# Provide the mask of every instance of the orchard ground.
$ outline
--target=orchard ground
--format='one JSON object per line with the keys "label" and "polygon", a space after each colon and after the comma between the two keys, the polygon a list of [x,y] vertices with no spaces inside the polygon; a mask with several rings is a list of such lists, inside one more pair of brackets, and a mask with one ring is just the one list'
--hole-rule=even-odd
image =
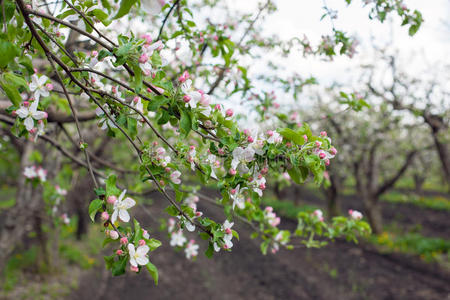
{"label": "orchard ground", "polygon": [[[159,267],[160,279],[159,286],[154,286],[151,277],[127,273],[124,277],[113,278],[100,264],[81,278],[78,289],[71,293],[69,299],[187,299],[191,298],[200,299],[446,299],[450,294],[450,274],[447,268],[434,262],[425,262],[416,255],[383,251],[367,241],[356,245],[339,240],[321,249],[296,249],[292,251],[282,250],[275,255],[262,255],[259,249],[259,241],[250,239],[251,230],[242,223],[238,223],[241,242],[236,242],[231,253],[219,252],[212,261],[201,254],[195,262],[186,260],[183,252],[172,251],[167,243],[151,254],[152,262]],[[388,228],[394,222],[400,227],[407,231],[413,223],[423,225],[420,232],[423,236],[448,238],[450,222],[447,211],[428,210],[424,212],[422,208],[408,204],[397,204],[383,203],[383,210]],[[309,192],[302,192],[301,202],[319,206],[325,204]],[[143,224],[152,228],[158,228],[157,216],[150,217],[141,211],[139,216]],[[357,208],[358,203],[355,196],[347,196],[342,199],[344,209],[349,205]],[[280,226],[294,230],[296,223],[284,217]],[[223,219],[223,212],[207,204],[215,219]],[[164,239],[164,233],[153,230],[153,234],[158,238]],[[155,206],[162,202],[156,194]],[[288,196],[292,199],[294,192],[290,192]],[[206,247],[200,242],[203,252]]]}

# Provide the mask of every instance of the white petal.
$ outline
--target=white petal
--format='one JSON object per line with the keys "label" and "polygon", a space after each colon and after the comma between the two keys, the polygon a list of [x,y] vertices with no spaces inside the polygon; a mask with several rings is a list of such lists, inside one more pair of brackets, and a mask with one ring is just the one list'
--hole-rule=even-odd
{"label": "white petal", "polygon": [[27,108],[23,107],[19,108],[21,109],[16,110],[16,114],[21,118],[26,118],[28,115],[29,110]]}
{"label": "white petal", "polygon": [[128,244],[128,248],[130,255],[130,256],[134,256],[135,252],[136,252],[135,250],[135,246],[131,243]]}
{"label": "white petal", "polygon": [[123,199],[123,204],[128,208],[129,208],[133,207],[136,203],[136,201],[131,198],[127,197],[124,201]]}
{"label": "white petal", "polygon": [[45,118],[47,114],[45,112],[41,111],[37,111],[32,113],[32,117],[37,120],[40,120]]}
{"label": "white petal", "polygon": [[118,201],[122,201],[124,196],[126,192],[126,189],[124,189],[120,195],[118,199]]}
{"label": "white petal", "polygon": [[34,119],[33,121],[32,117],[27,117],[24,122],[25,128],[26,126],[27,131],[30,131],[34,126]]}
{"label": "white petal", "polygon": [[39,102],[37,98],[36,100],[31,103],[29,110],[32,114],[33,113],[37,111],[37,109]]}
{"label": "white petal", "polygon": [[135,267],[139,266],[138,265],[137,261],[136,260],[133,256],[130,256],[130,264]]}
{"label": "white petal", "polygon": [[111,217],[112,224],[113,223],[115,223],[117,219],[118,211],[116,208],[113,212],[113,213]]}
{"label": "white petal", "polygon": [[124,222],[128,222],[130,220],[130,216],[126,209],[120,209],[119,212],[119,218]]}
{"label": "white petal", "polygon": [[149,259],[148,258],[144,256],[145,257],[137,257],[136,260],[139,265],[147,265],[149,263]]}
{"label": "white petal", "polygon": [[145,256],[149,251],[150,250],[148,246],[146,245],[142,245],[144,246],[139,246],[137,249],[136,253],[140,256]]}

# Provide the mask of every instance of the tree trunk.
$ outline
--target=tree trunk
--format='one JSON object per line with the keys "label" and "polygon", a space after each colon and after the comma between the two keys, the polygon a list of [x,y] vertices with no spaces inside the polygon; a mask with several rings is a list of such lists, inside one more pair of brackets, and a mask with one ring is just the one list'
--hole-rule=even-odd
{"label": "tree trunk", "polygon": [[423,185],[425,181],[425,177],[421,176],[418,174],[414,174],[413,176],[415,187],[415,193],[418,195],[423,195]]}
{"label": "tree trunk", "polygon": [[383,232],[383,221],[381,207],[378,200],[372,197],[364,199],[363,200],[366,217],[367,216],[370,225],[374,234],[379,234]]}

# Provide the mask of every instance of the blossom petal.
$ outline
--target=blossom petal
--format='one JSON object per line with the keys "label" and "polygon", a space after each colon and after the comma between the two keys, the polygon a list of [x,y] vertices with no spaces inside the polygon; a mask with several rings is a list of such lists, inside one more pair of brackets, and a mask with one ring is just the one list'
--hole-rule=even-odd
{"label": "blossom petal", "polygon": [[130,243],[128,245],[128,249],[130,256],[134,256],[134,255],[136,251],[135,252],[135,248],[134,244]]}
{"label": "blossom petal", "polygon": [[141,246],[139,246],[136,251],[136,253],[140,256],[144,256],[148,253],[150,249],[149,250],[149,246],[145,245]]}
{"label": "blossom petal", "polygon": [[26,126],[27,131],[30,131],[34,126],[34,122],[33,118],[29,116],[29,117],[26,118],[24,122],[25,128]]}
{"label": "blossom petal", "polygon": [[111,217],[111,222],[114,223],[116,222],[118,214],[118,210],[116,208],[113,212],[112,216]]}
{"label": "blossom petal", "polygon": [[128,209],[134,206],[135,206],[136,202],[135,200],[129,197],[126,197],[128,198],[124,198],[126,199],[121,202],[126,206],[127,210]]}
{"label": "blossom petal", "polygon": [[32,112],[32,117],[37,120],[45,119],[44,118],[48,115],[43,111],[34,111],[36,112]]}
{"label": "blossom petal", "polygon": [[119,218],[124,222],[128,222],[130,220],[130,216],[127,210],[123,209],[120,209],[119,212]]}
{"label": "blossom petal", "polygon": [[133,267],[137,267],[138,265],[137,261],[136,260],[133,256],[130,255],[130,263]]}
{"label": "blossom petal", "polygon": [[136,260],[139,265],[147,265],[149,263],[149,259],[145,256],[141,257],[137,257]]}
{"label": "blossom petal", "polygon": [[26,118],[28,116],[29,110],[27,108],[23,107],[19,108],[21,109],[16,110],[16,114],[21,118]]}
{"label": "blossom petal", "polygon": [[124,189],[120,195],[118,199],[118,201],[122,201],[124,197],[124,196],[126,193],[126,189]]}

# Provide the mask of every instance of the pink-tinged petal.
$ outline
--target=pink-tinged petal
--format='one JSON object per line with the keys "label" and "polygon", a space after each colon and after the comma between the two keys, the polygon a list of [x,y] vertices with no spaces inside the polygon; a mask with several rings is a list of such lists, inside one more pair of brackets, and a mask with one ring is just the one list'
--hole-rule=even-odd
{"label": "pink-tinged petal", "polygon": [[118,210],[117,209],[115,210],[114,211],[111,217],[111,222],[114,223],[116,222],[118,214]]}
{"label": "pink-tinged petal", "polygon": [[26,126],[27,131],[30,131],[34,126],[34,119],[33,121],[32,117],[27,117],[24,122],[25,128]]}
{"label": "pink-tinged petal", "polygon": [[23,107],[21,108],[17,110],[16,109],[16,114],[21,118],[26,118],[28,115],[29,110],[27,108]]}
{"label": "pink-tinged petal", "polygon": [[137,257],[136,260],[139,265],[147,265],[149,263],[149,259],[148,258],[144,256],[145,257]]}
{"label": "pink-tinged petal", "polygon": [[136,253],[140,256],[144,256],[148,253],[150,249],[149,250],[149,246],[145,245],[141,246],[140,245],[137,249]]}
{"label": "pink-tinged petal", "polygon": [[123,203],[127,208],[128,209],[134,206],[135,206],[136,202],[135,200],[129,197],[127,197],[124,201],[123,199]]}
{"label": "pink-tinged petal", "polygon": [[119,202],[122,201],[126,192],[126,189],[124,189],[120,195],[118,199]]}
{"label": "pink-tinged petal", "polygon": [[32,113],[32,117],[37,120],[45,119],[48,116],[46,112],[42,111],[37,111]]}
{"label": "pink-tinged petal", "polygon": [[124,222],[128,222],[130,220],[130,216],[126,209],[120,209],[119,212],[119,218]]}

